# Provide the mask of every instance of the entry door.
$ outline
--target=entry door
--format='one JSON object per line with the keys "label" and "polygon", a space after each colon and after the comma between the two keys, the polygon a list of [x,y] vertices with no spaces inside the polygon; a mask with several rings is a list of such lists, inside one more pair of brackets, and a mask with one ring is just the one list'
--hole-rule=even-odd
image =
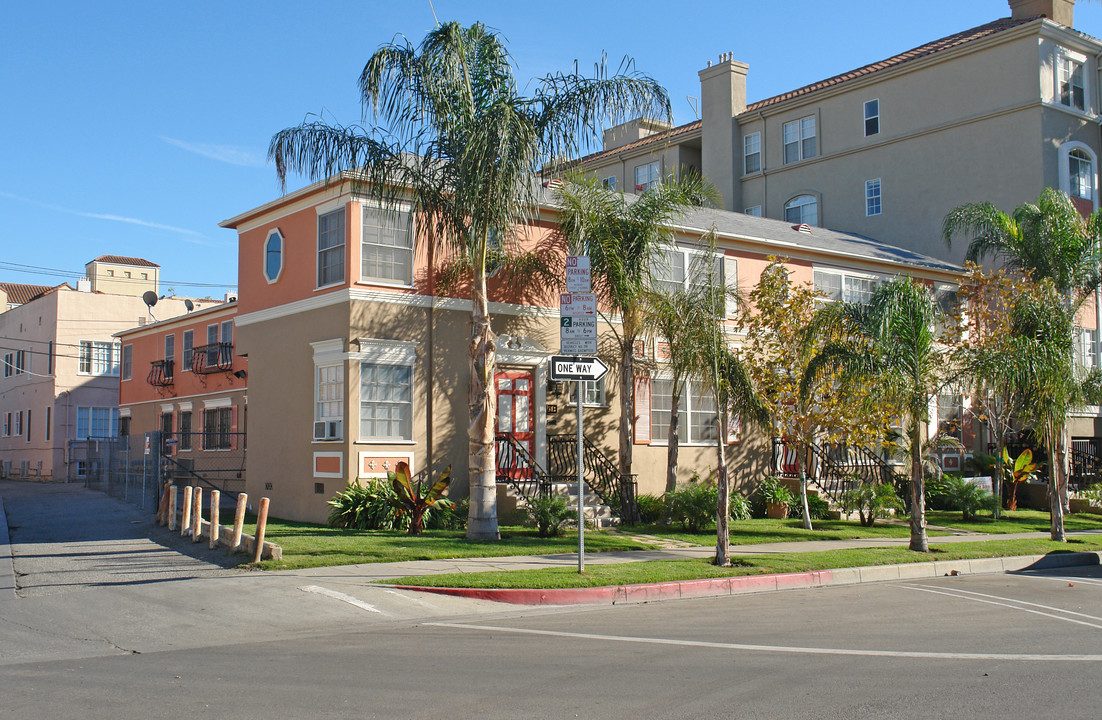
{"label": "entry door", "polygon": [[[508,370],[495,373],[498,410],[496,426],[496,432],[511,434],[516,443],[526,449],[529,457],[534,457],[535,449],[535,436],[532,409],[534,405],[534,375],[531,371],[517,370]],[[514,452],[503,452],[498,455],[498,472],[514,478],[531,478],[533,473],[526,458],[517,456]]]}

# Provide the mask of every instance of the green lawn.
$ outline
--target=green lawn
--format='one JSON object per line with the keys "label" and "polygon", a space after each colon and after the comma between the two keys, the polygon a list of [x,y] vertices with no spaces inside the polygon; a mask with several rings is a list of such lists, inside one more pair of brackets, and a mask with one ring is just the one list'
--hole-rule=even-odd
{"label": "green lawn", "polygon": [[[318,525],[269,518],[265,539],[281,545],[284,558],[280,561],[262,561],[259,568],[274,570],[366,563],[469,557],[492,557],[574,552],[577,547],[576,534],[555,538],[539,538],[533,528],[502,526],[500,541],[473,541],[465,539],[463,531],[427,531],[419,538],[398,532],[345,530]],[[646,549],[651,546],[609,533],[586,532],[586,551],[592,552]]]}
{"label": "green lawn", "polygon": [[[729,522],[731,545],[820,540],[837,540],[863,538],[888,538],[909,537],[909,531],[906,526],[877,524],[870,528],[862,527],[857,521],[827,520],[813,521],[813,531],[804,530],[799,519],[776,520],[762,519]],[[702,545],[713,545],[715,541],[715,526],[698,533],[685,532],[680,525],[652,525],[625,526],[622,531],[629,533],[635,532]]]}
{"label": "green lawn", "polygon": [[[1050,520],[1048,511],[1019,509],[1012,512],[1004,510],[999,520],[994,520],[989,513],[982,514],[973,521],[966,522],[962,520],[962,514],[958,511],[927,511],[927,524],[988,534],[998,534],[1028,532],[1050,532]],[[1102,530],[1102,516],[1085,513],[1065,515],[1064,521],[1065,531]]]}
{"label": "green lawn", "polygon": [[496,588],[535,588],[540,589],[608,586],[748,575],[783,573],[851,567],[1069,552],[1102,550],[1102,537],[1077,537],[1064,544],[1042,539],[983,541],[936,546],[928,553],[915,553],[903,547],[872,548],[759,556],[732,556],[733,568],[719,568],[704,560],[653,561],[608,565],[588,565],[583,576],[570,567],[522,571],[503,571],[406,577],[385,581],[391,584],[448,587]]}

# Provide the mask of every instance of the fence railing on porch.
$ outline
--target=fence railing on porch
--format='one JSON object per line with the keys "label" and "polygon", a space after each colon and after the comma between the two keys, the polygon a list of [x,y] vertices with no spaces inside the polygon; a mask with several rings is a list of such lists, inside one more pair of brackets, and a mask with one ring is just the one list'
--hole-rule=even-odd
{"label": "fence railing on porch", "polygon": [[[636,475],[623,475],[616,464],[610,459],[588,438],[583,438],[583,476],[593,492],[625,522],[632,523],[638,522]],[[567,478],[564,482],[576,482],[577,472],[577,434],[556,434],[548,436],[548,460],[553,476]]]}
{"label": "fence railing on porch", "polygon": [[[867,448],[857,445],[839,443],[835,444],[812,443],[808,447],[808,464],[805,477],[814,481],[821,491],[835,502],[839,502],[843,493],[862,484],[892,484],[901,495],[906,498],[906,483],[883,458]],[[797,447],[781,438],[773,438],[773,467],[775,472],[782,477],[795,479],[799,477],[799,459]]]}

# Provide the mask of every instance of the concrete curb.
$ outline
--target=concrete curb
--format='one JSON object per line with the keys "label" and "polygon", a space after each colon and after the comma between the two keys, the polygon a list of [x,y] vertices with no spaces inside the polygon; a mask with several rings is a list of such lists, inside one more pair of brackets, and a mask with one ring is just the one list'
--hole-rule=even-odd
{"label": "concrete curb", "polygon": [[554,589],[497,589],[414,586],[394,586],[399,589],[448,595],[522,605],[561,605],[634,603],[698,597],[710,597],[791,589],[801,589],[940,577],[950,575],[1003,573],[1052,568],[1102,565],[1102,552],[1071,552],[1052,554],[845,568],[789,574],[758,575],[631,585]]}
{"label": "concrete curb", "polygon": [[0,496],[0,601],[16,599],[16,589],[13,556],[10,543],[10,538],[3,498]]}

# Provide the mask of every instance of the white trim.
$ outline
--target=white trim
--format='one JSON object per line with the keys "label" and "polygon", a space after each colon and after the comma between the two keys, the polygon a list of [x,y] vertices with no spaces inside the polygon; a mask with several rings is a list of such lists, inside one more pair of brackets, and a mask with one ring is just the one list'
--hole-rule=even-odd
{"label": "white trim", "polygon": [[354,360],[365,361],[380,365],[414,365],[417,358],[416,350],[418,342],[369,338],[360,338],[356,341],[359,348],[359,352],[350,352],[349,357]]}
{"label": "white trim", "polygon": [[1098,156],[1090,146],[1078,141],[1069,141],[1060,145],[1058,149],[1058,178],[1060,191],[1071,197],[1069,161],[1072,150],[1080,150],[1088,155],[1092,164],[1092,186],[1091,190],[1093,207],[1096,212],[1099,208],[1099,184],[1098,179],[1099,175]]}
{"label": "white trim", "polygon": [[[131,408],[119,408],[119,418],[127,417],[131,417]],[[50,406],[47,406],[48,410]]]}
{"label": "white trim", "polygon": [[[345,476],[344,469],[344,452],[314,452],[312,458],[312,476],[316,478],[342,478]],[[339,459],[341,468],[340,472],[334,473],[320,472],[316,470],[318,458],[330,458],[335,457]]]}
{"label": "white trim", "polygon": [[321,341],[318,341],[309,343],[313,350],[313,360],[315,365],[323,364],[325,365],[336,364],[344,360],[349,358],[349,354],[344,352],[344,338],[338,338]]}
{"label": "white trim", "polygon": [[228,397],[223,397],[221,398],[216,398],[208,400],[204,400],[203,405],[204,410],[232,407],[232,398]]}
{"label": "white trim", "polygon": [[[224,390],[218,390],[210,392],[204,393],[187,394],[185,397],[196,399],[213,395],[223,395],[228,391]],[[120,403],[120,407],[136,407],[151,404],[155,405],[157,401],[156,400],[152,401],[146,400],[147,401],[142,401],[127,403]],[[241,392],[237,390],[231,391],[231,397],[233,392]]]}
{"label": "white trim", "polygon": [[[1090,65],[1086,55],[1057,44],[1053,52],[1052,59],[1053,87],[1052,104],[1077,114],[1090,115],[1092,106]],[[1064,104],[1060,99],[1060,64],[1062,59],[1067,59],[1080,65],[1084,100],[1082,109],[1077,108],[1072,104]]]}
{"label": "white trim", "polygon": [[[261,262],[262,274],[269,285],[273,284],[279,281],[286,264],[286,238],[278,227],[274,227],[268,232],[262,245],[261,251],[262,255]],[[280,260],[279,269],[274,278],[269,278],[267,268],[268,244],[270,242],[272,235],[278,235],[280,239]]]}
{"label": "white trim", "polygon": [[365,458],[371,456],[388,455],[392,457],[405,459],[412,473],[416,472],[414,464],[414,452],[399,452],[391,453],[367,451],[358,451],[357,456],[356,477],[358,480],[363,479],[384,479],[388,477],[387,472],[388,469],[380,469],[380,474],[364,474],[363,467]]}
{"label": "white trim", "polygon": [[161,414],[171,414],[174,410],[174,406],[171,404],[161,404],[160,407]]}
{"label": "white trim", "polygon": [[[881,134],[881,118],[879,102],[879,97],[867,100],[862,102],[862,135],[867,138],[876,136]],[[877,132],[872,134],[867,133],[867,123],[870,118],[866,115],[868,107],[868,103],[876,102],[876,113],[875,117],[877,121]]]}
{"label": "white trim", "polygon": [[188,412],[192,410],[193,406],[192,402],[188,401],[189,402],[180,402],[177,406],[179,411],[184,412]]}
{"label": "white trim", "polygon": [[351,201],[351,196],[343,193],[337,197],[330,200],[314,206],[317,217],[333,212],[339,209],[345,209],[347,204]]}

